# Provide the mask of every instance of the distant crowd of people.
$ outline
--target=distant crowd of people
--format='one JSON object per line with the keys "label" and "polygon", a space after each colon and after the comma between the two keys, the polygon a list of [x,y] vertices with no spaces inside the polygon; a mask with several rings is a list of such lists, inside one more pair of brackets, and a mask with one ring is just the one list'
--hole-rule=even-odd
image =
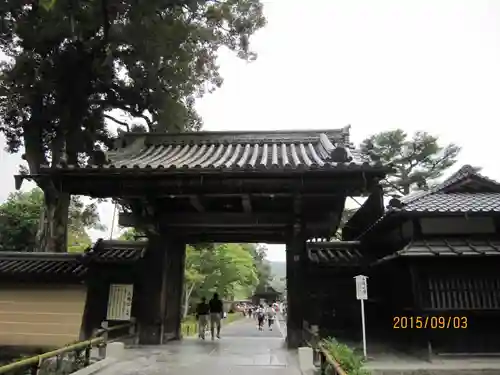
{"label": "distant crowd of people", "polygon": [[279,309],[278,304],[260,304],[258,305],[248,305],[244,307],[242,311],[245,317],[246,316],[257,320],[257,328],[262,331],[267,320],[268,329],[272,331],[276,318],[277,313]]}

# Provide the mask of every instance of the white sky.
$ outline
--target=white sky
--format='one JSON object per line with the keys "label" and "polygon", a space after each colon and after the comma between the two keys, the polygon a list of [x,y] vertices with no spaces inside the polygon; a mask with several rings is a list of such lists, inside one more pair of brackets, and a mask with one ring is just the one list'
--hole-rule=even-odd
{"label": "white sky", "polygon": [[[497,165],[498,156],[490,157],[498,146],[500,115],[500,1],[490,0],[310,0],[306,2],[295,0],[265,1],[265,12],[269,25],[252,39],[252,47],[259,55],[258,61],[250,64],[240,61],[225,50],[220,53],[221,72],[226,81],[221,89],[199,101],[198,110],[205,120],[205,130],[234,130],[336,128],[350,124],[353,141],[357,143],[370,134],[399,127],[409,131],[424,130],[440,136],[443,142],[454,142],[463,147],[458,167],[465,163],[483,167],[483,173],[500,181],[500,172]],[[5,181],[0,186],[0,200],[4,199],[14,188],[13,174],[17,172],[20,156],[2,153],[0,168]],[[284,260],[284,246],[268,246],[268,259]],[[110,227],[113,209],[109,203],[100,206],[101,220]],[[110,233],[93,233],[94,239]]]}

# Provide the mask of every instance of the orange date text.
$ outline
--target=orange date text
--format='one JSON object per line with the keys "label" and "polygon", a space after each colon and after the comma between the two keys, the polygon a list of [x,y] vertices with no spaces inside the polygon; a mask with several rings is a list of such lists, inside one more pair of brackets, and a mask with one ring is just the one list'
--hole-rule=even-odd
{"label": "orange date text", "polygon": [[395,316],[393,319],[393,329],[466,329],[468,326],[468,318],[464,316]]}

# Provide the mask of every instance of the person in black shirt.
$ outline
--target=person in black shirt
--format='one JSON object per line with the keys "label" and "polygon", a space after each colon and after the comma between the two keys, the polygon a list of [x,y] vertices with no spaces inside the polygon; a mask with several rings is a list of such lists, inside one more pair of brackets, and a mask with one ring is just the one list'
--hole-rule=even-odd
{"label": "person in black shirt", "polygon": [[216,326],[217,332],[217,338],[221,339],[220,338],[221,322],[223,311],[223,304],[219,297],[217,293],[214,293],[213,298],[209,301],[210,313],[210,321],[211,337],[214,341],[214,330]]}
{"label": "person in black shirt", "polygon": [[205,333],[208,322],[208,318],[210,310],[209,304],[206,302],[206,298],[202,296],[201,302],[197,305],[196,312],[196,316],[198,321],[199,337],[200,338],[204,340],[205,338]]}

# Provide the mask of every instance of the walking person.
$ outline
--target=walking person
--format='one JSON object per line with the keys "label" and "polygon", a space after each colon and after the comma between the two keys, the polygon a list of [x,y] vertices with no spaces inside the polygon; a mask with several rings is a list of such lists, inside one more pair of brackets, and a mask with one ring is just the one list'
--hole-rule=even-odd
{"label": "walking person", "polygon": [[261,304],[257,310],[256,309],[256,313],[258,324],[258,328],[261,332],[263,329],[265,316],[265,312],[263,307]]}
{"label": "walking person", "polygon": [[197,305],[196,312],[197,321],[198,321],[199,338],[205,340],[205,335],[210,309],[205,297],[202,297],[201,302]]}
{"label": "walking person", "polygon": [[221,322],[223,311],[223,303],[219,298],[218,293],[214,293],[213,298],[209,301],[210,315],[210,323],[211,337],[214,341],[214,332],[216,328],[216,337],[220,340]]}
{"label": "walking person", "polygon": [[268,321],[268,327],[271,332],[275,320],[276,314],[276,312],[272,305],[271,307],[270,305],[269,305],[266,310],[267,317]]}

